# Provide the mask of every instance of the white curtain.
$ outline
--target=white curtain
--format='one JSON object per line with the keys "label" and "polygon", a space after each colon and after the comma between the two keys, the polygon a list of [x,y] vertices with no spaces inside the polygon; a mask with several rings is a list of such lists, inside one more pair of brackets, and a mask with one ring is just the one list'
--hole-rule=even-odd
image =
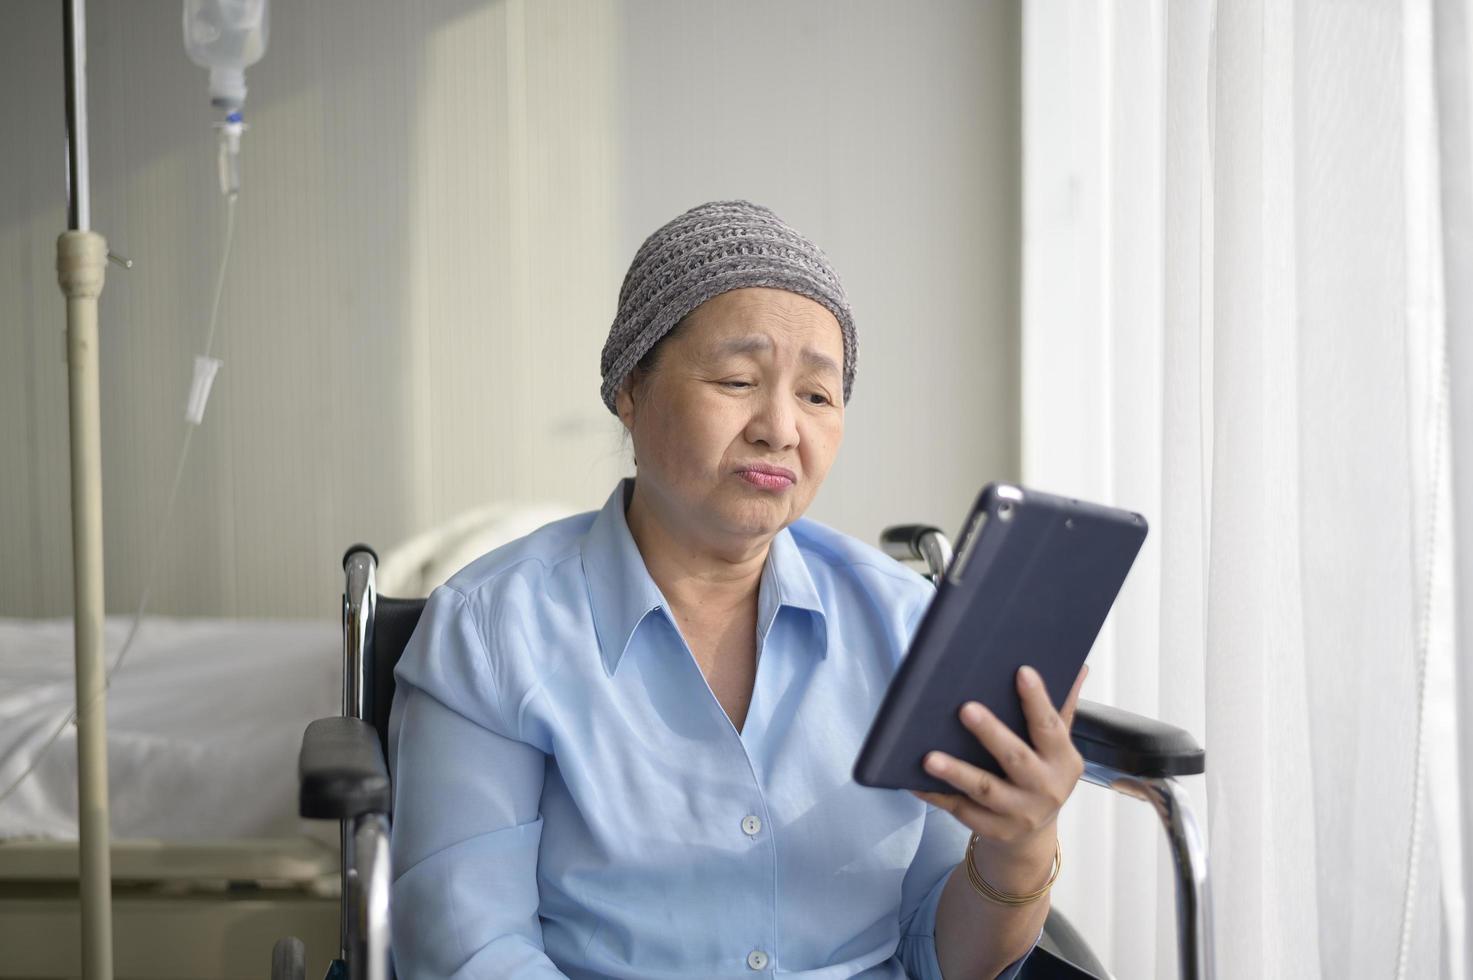
{"label": "white curtain", "polygon": [[[1208,775],[1187,780],[1210,841],[1218,977],[1469,977],[1464,920],[1467,784],[1458,767],[1458,715],[1466,758],[1473,736],[1453,657],[1453,480],[1466,497],[1473,446],[1466,393],[1449,398],[1446,338],[1469,325],[1469,229],[1467,0],[1348,3],[1331,0],[1048,0],[1024,4],[1023,456],[1025,480],[1040,488],[1117,503],[1152,517],[1153,531],[1094,653],[1086,695],[1191,729],[1208,749]],[[1062,818],[1069,867],[1055,898],[1120,977],[1176,977],[1174,900],[1168,860],[1154,817],[1141,805],[1082,786]],[[1461,443],[1451,438],[1449,403],[1461,405]]]}
{"label": "white curtain", "polygon": [[[1458,447],[1450,462],[1455,564],[1450,558],[1435,601],[1455,606],[1457,622],[1441,621],[1442,627],[1455,630],[1459,673],[1439,679],[1456,694],[1454,711],[1460,738],[1447,737],[1465,761],[1455,795],[1441,809],[1440,827],[1450,826],[1461,812],[1462,834],[1444,854],[1449,877],[1463,885],[1460,894],[1465,903],[1473,892],[1473,778],[1468,761],[1473,761],[1473,653],[1473,275],[1473,98],[1473,13],[1467,0],[1436,0],[1433,19],[1442,236],[1450,405],[1451,445]],[[1448,910],[1448,920],[1457,924],[1462,976],[1473,976],[1473,930],[1468,930],[1468,904]],[[1438,736],[1447,736],[1455,724],[1444,721]]]}

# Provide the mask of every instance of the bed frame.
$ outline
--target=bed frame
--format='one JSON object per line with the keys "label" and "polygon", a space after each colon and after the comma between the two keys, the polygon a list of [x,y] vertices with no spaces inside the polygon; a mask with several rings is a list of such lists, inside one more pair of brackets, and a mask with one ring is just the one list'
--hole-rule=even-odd
{"label": "bed frame", "polygon": [[[114,840],[111,847],[115,976],[120,980],[218,980],[262,977],[274,943],[283,933],[314,937],[307,949],[318,950],[322,963],[311,962],[313,975],[322,975],[328,964],[325,952],[336,946],[339,923],[339,871],[336,850],[306,836],[208,841]],[[0,840],[0,978],[8,980],[59,980],[81,976],[78,852],[76,841]]]}

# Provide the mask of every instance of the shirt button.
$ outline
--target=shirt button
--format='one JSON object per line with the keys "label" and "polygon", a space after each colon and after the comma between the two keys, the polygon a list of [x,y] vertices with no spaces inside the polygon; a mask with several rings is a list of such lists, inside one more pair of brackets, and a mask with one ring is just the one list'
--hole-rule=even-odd
{"label": "shirt button", "polygon": [[[748,815],[742,819],[741,826],[743,832],[749,836],[755,836],[762,830],[762,822],[756,815]],[[761,967],[754,967],[754,969],[761,969]]]}
{"label": "shirt button", "polygon": [[747,957],[747,964],[749,968],[755,971],[764,970],[768,964],[768,957],[766,953],[760,950],[752,950]]}

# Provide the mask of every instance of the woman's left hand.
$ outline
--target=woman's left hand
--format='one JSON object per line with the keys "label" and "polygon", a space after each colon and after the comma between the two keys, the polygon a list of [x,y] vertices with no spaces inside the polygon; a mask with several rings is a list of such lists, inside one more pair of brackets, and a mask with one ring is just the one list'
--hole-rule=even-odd
{"label": "woman's left hand", "polygon": [[1061,710],[1055,709],[1037,672],[1026,666],[1019,670],[1016,680],[1032,743],[1025,742],[984,706],[970,701],[960,709],[960,720],[999,763],[1008,776],[1004,779],[938,750],[928,753],[924,760],[925,771],[957,788],[956,794],[914,792],[916,796],[951,813],[993,851],[1011,851],[1052,834],[1057,815],[1083,773],[1083,758],[1072,743],[1070,731],[1079,695],[1089,668],[1083,666]]}

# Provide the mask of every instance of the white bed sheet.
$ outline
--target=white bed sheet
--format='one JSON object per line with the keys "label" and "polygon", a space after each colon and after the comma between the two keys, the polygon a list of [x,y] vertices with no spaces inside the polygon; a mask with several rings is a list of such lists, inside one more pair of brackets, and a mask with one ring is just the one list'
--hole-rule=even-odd
{"label": "white bed sheet", "polygon": [[[114,838],[210,839],[276,837],[304,834],[335,842],[336,824],[301,820],[296,813],[296,761],[303,730],[312,719],[340,713],[341,635],[337,623],[245,620],[188,620],[153,617],[144,620],[132,650],[114,678],[107,702],[111,831]],[[75,703],[71,621],[0,619],[0,793],[10,786]],[[22,837],[76,839],[76,729],[69,725],[38,767],[0,807],[0,840]],[[126,636],[128,617],[109,617],[106,622],[106,652],[110,664]]]}

